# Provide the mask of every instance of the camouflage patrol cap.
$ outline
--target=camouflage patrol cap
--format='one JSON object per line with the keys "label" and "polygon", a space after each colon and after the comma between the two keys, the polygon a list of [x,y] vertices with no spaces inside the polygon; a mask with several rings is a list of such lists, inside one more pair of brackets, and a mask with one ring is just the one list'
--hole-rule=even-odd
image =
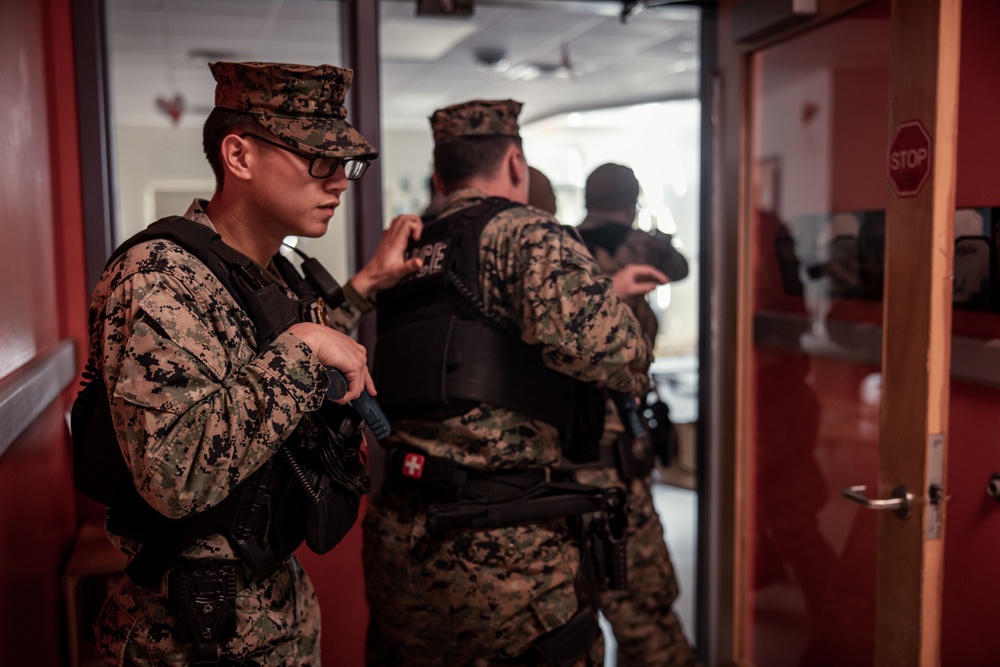
{"label": "camouflage patrol cap", "polygon": [[599,210],[613,210],[627,208],[635,204],[639,194],[639,183],[632,169],[623,165],[612,163],[605,163],[594,169],[588,177],[585,184],[585,204],[588,209]]}
{"label": "camouflage patrol cap", "polygon": [[434,138],[436,144],[459,137],[474,136],[504,135],[519,138],[519,129],[517,118],[523,103],[509,100],[475,100],[451,106],[435,111],[430,120]]}
{"label": "camouflage patrol cap", "polygon": [[293,147],[307,154],[335,157],[377,157],[378,151],[346,121],[346,112],[343,102],[353,77],[352,70],[326,65],[315,66],[275,63],[235,62],[217,62],[209,65],[216,82],[215,106],[251,114],[267,129]]}

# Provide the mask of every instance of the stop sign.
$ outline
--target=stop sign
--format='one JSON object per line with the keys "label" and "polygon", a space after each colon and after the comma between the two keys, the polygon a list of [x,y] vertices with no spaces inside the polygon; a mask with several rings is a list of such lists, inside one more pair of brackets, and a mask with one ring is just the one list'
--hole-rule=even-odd
{"label": "stop sign", "polygon": [[898,197],[916,196],[929,176],[931,162],[931,144],[929,135],[919,120],[913,120],[899,124],[889,144],[888,163],[888,178]]}

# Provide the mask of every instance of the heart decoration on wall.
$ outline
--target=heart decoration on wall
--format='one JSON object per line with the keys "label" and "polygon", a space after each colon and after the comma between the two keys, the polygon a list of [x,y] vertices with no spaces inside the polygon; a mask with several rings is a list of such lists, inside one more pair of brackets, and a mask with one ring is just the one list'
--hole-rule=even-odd
{"label": "heart decoration on wall", "polygon": [[184,111],[185,104],[183,96],[176,93],[172,99],[161,96],[156,98],[156,104],[158,109],[168,115],[175,126],[179,124],[180,119]]}

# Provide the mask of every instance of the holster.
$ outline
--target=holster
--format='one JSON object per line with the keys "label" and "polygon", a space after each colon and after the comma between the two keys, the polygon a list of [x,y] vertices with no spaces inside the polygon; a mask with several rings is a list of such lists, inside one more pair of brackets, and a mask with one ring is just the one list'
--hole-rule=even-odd
{"label": "holster", "polygon": [[597,618],[600,601],[594,555],[590,530],[584,528],[583,516],[568,516],[568,522],[571,532],[580,544],[581,558],[574,584],[578,603],[578,610],[567,623],[537,638],[526,654],[537,657],[547,666],[564,667],[570,666],[589,650],[601,632]]}
{"label": "holster", "polygon": [[624,590],[627,586],[627,537],[626,533],[627,523],[627,497],[623,488],[612,487],[605,490],[605,501],[601,511],[594,514],[589,525],[588,540],[593,560],[594,574],[599,590]]}
{"label": "holster", "polygon": [[[593,532],[585,527],[584,514],[602,518],[599,523],[605,527],[600,537],[603,560],[609,562],[616,582],[624,583],[624,551],[627,499],[621,487],[605,489],[572,481],[553,481],[551,469],[542,467],[507,471],[478,471],[461,466],[452,461],[408,448],[393,448],[387,457],[386,482],[401,488],[420,488],[431,497],[448,501],[430,503],[427,508],[427,529],[433,533],[442,531],[498,528],[549,519],[565,518],[575,539],[580,545],[581,559],[575,583],[579,610],[566,624],[541,636],[528,652],[554,667],[567,667],[588,652],[600,633],[597,617],[600,578],[595,569],[595,550],[592,545]],[[604,538],[611,534],[620,541],[614,544]],[[608,552],[606,545],[621,545],[620,553],[613,548]]]}
{"label": "holster", "polygon": [[625,429],[624,433],[616,439],[617,469],[623,482],[628,484],[634,479],[647,477],[654,467],[654,454],[649,432],[636,404],[633,396],[619,392],[610,392],[621,421]]}
{"label": "holster", "polygon": [[176,606],[178,615],[185,621],[195,648],[195,659],[191,664],[197,667],[220,666],[219,645],[234,634],[236,626],[236,600],[239,563],[216,562],[196,562],[179,565],[171,571],[169,580],[170,598]]}

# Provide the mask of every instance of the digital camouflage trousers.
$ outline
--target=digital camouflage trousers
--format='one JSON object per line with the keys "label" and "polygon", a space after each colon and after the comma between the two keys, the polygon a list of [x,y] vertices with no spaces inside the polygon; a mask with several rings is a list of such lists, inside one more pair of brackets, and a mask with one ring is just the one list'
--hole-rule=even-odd
{"label": "digital camouflage trousers", "polygon": [[[222,655],[247,663],[263,666],[300,667],[320,665],[320,613],[312,584],[296,559],[292,557],[264,578],[249,581],[236,595],[236,634],[220,645]],[[98,651],[104,665],[139,667],[180,667],[189,665],[195,656],[186,622],[178,616],[173,605],[161,593],[137,585],[126,576],[119,583],[101,609],[95,628]]]}

